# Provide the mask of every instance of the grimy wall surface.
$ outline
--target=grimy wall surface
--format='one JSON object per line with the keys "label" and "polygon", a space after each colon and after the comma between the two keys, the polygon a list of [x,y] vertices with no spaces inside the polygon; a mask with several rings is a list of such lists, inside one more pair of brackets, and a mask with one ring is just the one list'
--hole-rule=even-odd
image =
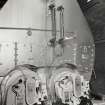
{"label": "grimy wall surface", "polygon": [[[62,49],[61,48],[59,44],[55,47],[55,58],[53,61],[53,56],[52,52],[53,48],[49,46],[49,41],[52,37],[51,24],[51,14],[48,8],[49,2],[48,0],[9,0],[0,12],[0,27],[25,28],[29,28],[27,29],[22,30],[22,29],[18,30],[12,29],[13,30],[7,29],[0,29],[0,75],[4,75],[5,73],[9,71],[16,65],[26,64],[30,64],[38,66],[55,65],[65,62],[67,62],[75,64],[84,69],[79,71],[85,75],[86,79],[90,80],[94,59],[94,44],[92,36],[87,24],[76,0],[55,0],[56,7],[60,6],[61,4],[64,8],[64,24],[65,32],[64,34],[67,40],[65,42],[64,53],[60,56],[59,56]],[[59,32],[59,14],[56,10],[56,17],[57,29]],[[61,33],[57,32],[57,38],[59,39],[60,34]]]}
{"label": "grimy wall surface", "polygon": [[105,9],[105,1],[103,0],[93,0],[94,5],[96,2],[96,5],[95,5],[86,12],[88,13],[85,13],[89,24],[91,29],[93,33],[94,40],[96,44],[95,47],[96,45],[96,49],[95,54],[96,52],[95,61],[95,66],[96,78],[92,85],[93,85],[93,89],[95,92],[95,93],[97,92],[103,94],[105,94],[105,11],[104,13]]}

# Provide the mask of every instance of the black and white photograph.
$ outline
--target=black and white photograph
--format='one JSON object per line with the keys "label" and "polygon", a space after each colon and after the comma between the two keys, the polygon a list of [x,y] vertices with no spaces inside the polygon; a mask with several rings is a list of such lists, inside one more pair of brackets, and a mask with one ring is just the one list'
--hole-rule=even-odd
{"label": "black and white photograph", "polygon": [[0,0],[0,105],[105,105],[105,0]]}

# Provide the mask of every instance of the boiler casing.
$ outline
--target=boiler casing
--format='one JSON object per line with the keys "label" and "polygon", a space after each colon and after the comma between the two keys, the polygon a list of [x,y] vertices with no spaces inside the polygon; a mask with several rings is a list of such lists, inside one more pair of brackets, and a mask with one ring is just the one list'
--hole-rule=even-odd
{"label": "boiler casing", "polygon": [[[71,63],[77,65],[80,69],[80,73],[84,75],[86,79],[86,80],[90,80],[91,74],[92,74],[94,59],[94,43],[91,32],[86,21],[78,4],[76,0],[51,0],[53,1],[47,0],[9,0],[0,12],[0,75],[2,76],[4,75],[13,68],[17,65],[28,64],[39,66],[55,66],[64,63]],[[51,12],[49,9],[49,4],[54,3],[56,11],[56,37],[58,41],[60,38],[60,28],[59,24],[60,18],[59,12],[57,11],[57,7],[62,6],[64,9],[63,19],[64,21],[64,44],[63,48],[64,50],[63,54],[60,55],[60,54],[62,50],[60,43],[55,46],[55,55],[52,53],[53,47],[49,46],[49,42],[52,38],[52,27],[51,22],[52,24],[51,16]],[[55,58],[53,61],[53,56],[55,56]]]}

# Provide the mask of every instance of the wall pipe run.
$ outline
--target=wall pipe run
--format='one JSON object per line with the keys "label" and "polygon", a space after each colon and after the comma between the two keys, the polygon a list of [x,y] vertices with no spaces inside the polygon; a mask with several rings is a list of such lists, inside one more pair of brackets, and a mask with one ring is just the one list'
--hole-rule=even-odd
{"label": "wall pipe run", "polygon": [[25,30],[38,31],[53,31],[51,30],[45,29],[33,28],[25,28],[13,27],[0,27],[0,29],[7,30]]}
{"label": "wall pipe run", "polygon": [[[23,30],[30,31],[28,30],[33,31],[38,31],[47,32],[45,31],[49,32],[52,32],[52,30],[48,29],[44,29],[36,28],[32,28],[28,27],[30,28],[22,27],[0,27],[0,30],[17,30],[22,31]],[[67,32],[64,33],[72,34],[72,32],[65,31]],[[56,30],[56,32],[60,32],[60,30]]]}

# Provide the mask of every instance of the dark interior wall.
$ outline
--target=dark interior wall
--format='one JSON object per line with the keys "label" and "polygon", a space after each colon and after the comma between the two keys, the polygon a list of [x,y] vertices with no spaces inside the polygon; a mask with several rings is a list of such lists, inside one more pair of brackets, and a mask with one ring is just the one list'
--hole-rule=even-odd
{"label": "dark interior wall", "polygon": [[105,94],[105,11],[104,13],[105,9],[105,2],[101,0],[94,0],[94,2],[97,2],[96,5],[95,5],[87,11],[85,15],[86,15],[88,22],[93,33],[94,40],[95,42],[96,50],[95,61],[95,65],[96,79],[93,83],[92,86],[94,91],[98,93]]}
{"label": "dark interior wall", "polygon": [[85,14],[86,17],[91,29],[93,33],[93,35],[95,42],[98,41],[102,42],[102,40],[105,40],[105,34],[104,36],[105,32],[105,11],[104,13],[105,9],[105,2],[102,2],[102,0],[93,0],[95,5],[86,11]]}
{"label": "dark interior wall", "polygon": [[0,0],[0,9],[2,9],[5,4],[8,0]]}
{"label": "dark interior wall", "polygon": [[[92,91],[103,94],[105,95],[105,0],[91,0],[90,4],[87,5],[86,2],[84,5],[85,9],[83,8],[82,9],[84,13],[84,14],[86,17],[90,27],[93,34],[94,39],[96,48],[95,51],[96,49],[95,54],[95,65],[94,69],[95,68],[96,77],[95,81],[92,76],[92,80],[94,80],[92,83]],[[86,8],[85,5],[86,6],[88,6],[87,10]],[[88,0],[84,0],[82,1],[86,1]]]}
{"label": "dark interior wall", "polygon": [[[92,86],[92,92],[93,90],[96,94],[96,91],[98,93],[105,94],[105,43],[99,43],[101,44],[96,44],[96,48],[95,52],[96,50],[95,61],[95,69],[96,77],[95,81],[91,82],[93,83]],[[92,80],[94,80],[93,77]]]}

